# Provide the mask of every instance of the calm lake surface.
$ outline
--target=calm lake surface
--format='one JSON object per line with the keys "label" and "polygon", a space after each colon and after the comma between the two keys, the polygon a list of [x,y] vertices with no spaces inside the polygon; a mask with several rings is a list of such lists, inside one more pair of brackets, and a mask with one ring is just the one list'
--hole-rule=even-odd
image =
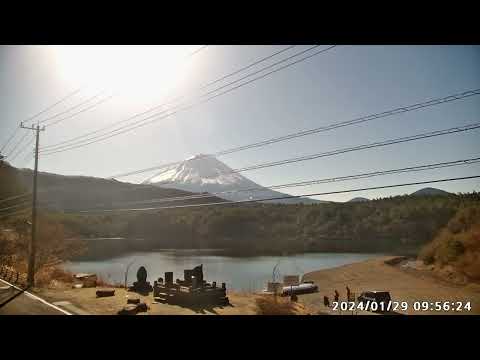
{"label": "calm lake surface", "polygon": [[208,282],[215,281],[220,285],[224,281],[229,289],[248,291],[257,291],[265,288],[267,281],[272,281],[272,271],[278,262],[278,272],[280,276],[297,274],[301,276],[305,273],[317,270],[335,267],[365,260],[379,256],[379,254],[325,253],[310,253],[282,256],[233,257],[223,256],[221,252],[209,250],[158,250],[147,252],[137,252],[107,260],[95,261],[74,261],[65,263],[64,268],[75,273],[80,272],[95,273],[107,281],[124,283],[124,276],[127,265],[133,262],[128,274],[128,285],[136,280],[136,272],[140,266],[144,266],[148,273],[148,279],[151,283],[159,277],[163,278],[166,271],[173,271],[174,279],[178,278],[183,279],[183,270],[192,268],[203,263],[204,277]]}

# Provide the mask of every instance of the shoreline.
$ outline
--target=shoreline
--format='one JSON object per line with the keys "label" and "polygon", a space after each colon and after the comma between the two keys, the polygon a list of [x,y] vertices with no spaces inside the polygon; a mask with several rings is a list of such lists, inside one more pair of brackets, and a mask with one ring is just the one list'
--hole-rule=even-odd
{"label": "shoreline", "polygon": [[[349,251],[310,251],[288,252],[279,253],[277,252],[264,252],[260,253],[256,252],[248,253],[240,253],[227,249],[204,249],[200,248],[196,249],[184,248],[177,248],[173,249],[163,249],[141,250],[130,251],[113,255],[106,257],[101,256],[97,257],[91,257],[82,255],[61,261],[64,263],[69,262],[98,262],[111,260],[138,254],[167,253],[176,252],[181,257],[183,252],[186,256],[191,256],[187,252],[202,254],[200,255],[219,256],[242,259],[243,258],[278,257],[284,257],[317,254],[337,254],[360,255],[390,256],[394,257],[397,255],[383,252],[371,252]],[[399,255],[400,256],[413,257],[411,254]]]}
{"label": "shoreline", "polygon": [[[336,267],[309,272],[304,275],[304,280],[314,281],[319,287],[318,293],[298,295],[298,303],[305,308],[307,313],[322,315],[350,315],[350,313],[341,312],[325,307],[323,300],[324,296],[328,296],[332,304],[335,289],[340,293],[339,301],[346,301],[346,285],[358,297],[362,291],[381,290],[389,291],[393,302],[408,302],[408,307],[407,311],[397,310],[397,314],[414,315],[480,315],[480,285],[470,284],[465,285],[453,284],[438,278],[428,271],[414,270],[403,265],[406,259],[398,256],[380,256],[374,258]],[[34,292],[52,302],[67,301],[88,313],[95,314],[114,314],[126,301],[126,297],[138,297],[136,293],[127,292],[123,289],[117,288],[115,296],[110,298],[95,298],[95,288],[73,289],[64,287],[56,289],[41,288]],[[227,294],[231,300],[233,307],[216,307],[205,312],[173,305],[159,304],[154,304],[151,294],[141,298],[151,307],[147,314],[156,315],[178,315],[201,314],[236,315],[255,315],[255,300],[261,295],[257,292],[246,292],[229,290]],[[414,309],[413,304],[418,301],[439,302],[471,302],[471,310],[458,312],[454,311],[423,311]],[[377,315],[366,311],[358,311],[357,315]]]}
{"label": "shoreline", "polygon": [[128,263],[135,262],[129,273],[129,280],[133,281],[135,277],[135,272],[139,265],[145,266],[151,281],[163,276],[165,271],[173,271],[176,278],[183,278],[184,269],[203,264],[206,277],[212,281],[225,282],[228,289],[239,291],[260,291],[267,287],[267,283],[272,280],[272,272],[279,263],[280,276],[291,274],[301,276],[307,272],[365,260],[380,256],[376,254],[340,253],[309,253],[280,257],[273,256],[239,257],[232,258],[226,257],[219,253],[208,255],[204,252],[181,251],[177,252],[164,251],[155,253],[149,252],[131,254],[127,257],[118,258],[107,261],[71,261],[63,264],[62,268],[71,273],[95,273],[105,281],[115,283],[124,281],[124,273]]}
{"label": "shoreline", "polygon": [[[339,301],[347,301],[346,285],[357,298],[362,291],[389,291],[393,302],[407,302],[409,308],[405,311],[398,311],[399,313],[411,315],[449,315],[453,314],[472,315],[480,315],[480,285],[473,283],[463,285],[451,283],[446,280],[437,277],[430,271],[413,270],[402,266],[403,260],[398,260],[401,256],[383,256],[364,261],[341,266],[334,268],[315,271],[305,274],[303,279],[314,281],[319,287],[319,293],[301,295],[301,301],[311,308],[322,311],[328,310],[323,303],[323,297],[327,295],[332,303],[335,289],[340,293]],[[456,311],[414,310],[414,303],[425,301],[430,303],[441,302],[454,302],[471,303],[471,310]]]}

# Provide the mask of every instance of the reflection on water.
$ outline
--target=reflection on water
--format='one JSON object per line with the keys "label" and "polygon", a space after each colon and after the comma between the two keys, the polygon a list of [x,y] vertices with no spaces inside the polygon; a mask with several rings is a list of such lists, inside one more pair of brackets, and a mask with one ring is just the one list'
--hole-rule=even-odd
{"label": "reflection on water", "polygon": [[137,268],[144,265],[148,273],[148,279],[151,283],[159,277],[164,277],[164,271],[174,271],[174,279],[183,277],[183,270],[192,268],[203,263],[205,279],[210,282],[215,281],[219,284],[225,281],[228,289],[249,291],[260,290],[266,286],[266,282],[272,280],[272,272],[277,262],[280,276],[296,274],[300,275],[316,270],[335,267],[368,259],[379,255],[377,254],[327,253],[310,253],[282,256],[234,257],[223,256],[221,251],[215,250],[189,250],[162,249],[150,252],[137,252],[102,261],[76,261],[65,263],[65,269],[74,272],[88,272],[95,273],[107,281],[123,283],[125,271],[128,264],[134,261],[128,275],[128,283],[131,284],[135,280]]}

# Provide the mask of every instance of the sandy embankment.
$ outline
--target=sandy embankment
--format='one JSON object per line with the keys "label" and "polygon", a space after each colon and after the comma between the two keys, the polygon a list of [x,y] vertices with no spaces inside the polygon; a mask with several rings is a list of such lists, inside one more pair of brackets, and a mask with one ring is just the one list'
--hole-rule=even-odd
{"label": "sandy embankment", "polygon": [[[427,271],[417,271],[405,268],[400,265],[388,265],[384,262],[394,257],[382,257],[334,268],[305,274],[305,280],[313,280],[319,287],[319,292],[314,294],[302,295],[300,300],[310,308],[320,311],[326,311],[323,302],[323,297],[327,295],[332,303],[335,289],[340,293],[340,300],[346,301],[346,285],[357,297],[362,291],[375,290],[386,290],[390,292],[393,301],[407,301],[410,308],[405,312],[398,310],[398,312],[409,314],[480,314],[480,286],[463,286],[451,284],[436,278]],[[471,301],[472,311],[457,312],[453,311],[444,312],[432,311],[414,311],[413,306],[414,301],[443,302]]]}

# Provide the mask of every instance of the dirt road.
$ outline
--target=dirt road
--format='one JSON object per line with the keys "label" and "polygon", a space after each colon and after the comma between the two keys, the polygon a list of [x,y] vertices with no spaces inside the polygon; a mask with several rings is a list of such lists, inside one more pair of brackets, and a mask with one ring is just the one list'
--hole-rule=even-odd
{"label": "dirt road", "polygon": [[5,304],[0,307],[0,315],[64,315],[66,314],[54,306],[47,304],[29,292],[22,292],[0,279],[0,304]]}

